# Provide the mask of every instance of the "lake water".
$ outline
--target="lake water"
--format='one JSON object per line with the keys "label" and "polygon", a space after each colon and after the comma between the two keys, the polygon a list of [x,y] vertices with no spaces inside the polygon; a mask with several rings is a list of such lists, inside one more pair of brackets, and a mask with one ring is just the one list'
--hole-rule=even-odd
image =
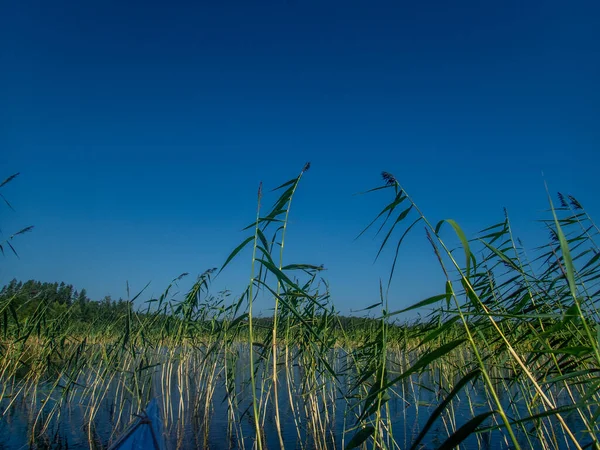
{"label": "lake water", "polygon": [[[208,448],[212,450],[251,449],[254,439],[254,430],[247,353],[241,352],[234,369],[237,407],[233,418],[227,399],[227,372],[220,367],[213,368],[209,362],[193,361],[179,374],[177,364],[171,366],[171,372],[164,366],[157,366],[148,371],[146,395],[158,398],[164,418],[168,449],[191,449]],[[57,389],[49,401],[42,402],[52,386],[39,386],[37,392],[4,399],[0,402],[0,450],[9,449],[40,448],[70,449],[105,448],[127,424],[136,410],[135,399],[124,387],[128,383],[115,379],[104,385],[103,395],[96,394],[96,400],[90,401],[89,394],[75,388],[50,419],[46,420],[59,400],[61,391]],[[341,394],[347,392],[352,382],[351,370],[335,382],[316,375],[310,385],[311,376],[301,364],[295,364],[286,375],[294,381],[290,394],[283,367],[279,375],[279,401],[283,440],[287,448],[343,448],[355,433],[352,429],[358,409]],[[446,393],[437,391],[430,377],[437,375],[429,373],[414,376],[392,387],[386,411],[393,428],[393,437],[400,448],[408,448]],[[455,429],[474,416],[490,410],[482,386],[469,388],[469,396],[461,395],[452,404]],[[466,449],[485,448],[510,448],[505,435],[497,430],[468,438],[461,447]],[[270,402],[264,417],[264,441],[269,449],[279,448],[271,390],[264,390]],[[437,419],[424,440],[421,448],[436,448],[448,437],[450,422]],[[575,416],[566,417],[574,429],[582,429]],[[346,355],[340,354],[335,359],[338,365],[349,364]],[[526,449],[532,445],[523,433],[519,437]],[[95,405],[93,425],[89,424],[91,402]],[[519,398],[512,391],[504,400]],[[260,387],[262,379],[258,371],[256,384]],[[525,415],[525,404],[517,407]],[[48,426],[42,429],[44,421]]]}

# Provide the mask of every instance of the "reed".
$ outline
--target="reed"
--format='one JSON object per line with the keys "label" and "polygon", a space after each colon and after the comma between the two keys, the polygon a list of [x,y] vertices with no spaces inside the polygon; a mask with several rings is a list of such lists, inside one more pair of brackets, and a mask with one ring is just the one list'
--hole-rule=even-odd
{"label": "reed", "polygon": [[[558,449],[600,448],[600,320],[598,309],[600,290],[600,247],[595,243],[599,230],[577,199],[559,194],[557,207],[549,196],[547,218],[540,222],[550,236],[547,244],[528,253],[515,235],[507,212],[501,221],[469,239],[455,220],[430,221],[392,174],[383,173],[383,184],[369,191],[369,195],[390,195],[378,215],[359,235],[373,231],[382,240],[375,253],[378,258],[390,256],[389,273],[380,287],[378,302],[366,307],[369,318],[346,318],[337,312],[321,265],[289,262],[284,254],[293,199],[309,169],[309,163],[297,175],[269,193],[258,190],[256,219],[244,229],[250,234],[230,254],[221,267],[201,273],[183,297],[176,291],[185,274],[175,278],[160,296],[141,303],[145,290],[127,299],[118,313],[83,324],[78,318],[78,305],[56,305],[40,294],[3,290],[0,299],[0,431],[9,430],[18,416],[27,417],[27,444],[40,447],[68,445],[60,426],[81,415],[81,434],[90,448],[103,447],[114,441],[151,398],[158,397],[169,443],[176,448],[211,448],[214,422],[225,423],[229,448],[336,448],[417,449],[424,445],[444,449],[463,446]],[[439,294],[398,310],[389,289],[399,260],[405,257],[402,245],[410,234],[421,229],[446,279]],[[239,297],[211,290],[211,281],[234,260],[249,254],[250,279]],[[272,317],[257,318],[254,305],[257,298],[272,298]],[[422,320],[402,321],[405,314],[417,309],[427,312]],[[262,208],[273,196],[272,208]]]}

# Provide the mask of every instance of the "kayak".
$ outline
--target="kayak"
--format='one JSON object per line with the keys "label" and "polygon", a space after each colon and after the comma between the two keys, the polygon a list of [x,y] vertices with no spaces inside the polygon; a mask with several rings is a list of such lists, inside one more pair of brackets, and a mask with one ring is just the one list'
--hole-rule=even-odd
{"label": "kayak", "polygon": [[109,448],[109,450],[144,450],[148,449],[161,450],[166,450],[166,448],[163,431],[163,426],[157,401],[153,398],[142,413]]}

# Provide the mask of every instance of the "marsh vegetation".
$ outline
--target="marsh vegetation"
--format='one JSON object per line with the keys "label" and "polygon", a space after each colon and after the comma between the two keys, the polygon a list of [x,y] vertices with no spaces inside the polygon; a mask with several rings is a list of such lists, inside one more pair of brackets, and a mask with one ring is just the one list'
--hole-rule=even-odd
{"label": "marsh vegetation", "polygon": [[[143,300],[143,293],[129,297],[115,308],[83,313],[86,301],[51,302],[43,290],[4,289],[0,300],[0,448],[42,447],[103,447],[111,443],[152,397],[159,401],[170,448],[317,448],[482,448],[599,449],[600,323],[597,307],[600,291],[598,229],[576,199],[559,195],[555,206],[550,198],[547,219],[541,222],[548,235],[548,243],[528,253],[513,233],[508,215],[476,236],[468,238],[453,219],[431,223],[392,174],[383,173],[383,184],[366,193],[381,201],[381,211],[362,232],[380,235],[377,257],[388,247],[392,256],[389,274],[382,283],[377,304],[365,305],[371,319],[351,319],[338,314],[321,266],[286,260],[285,250],[292,201],[309,167],[308,163],[298,175],[267,194],[258,189],[256,216],[245,230],[247,235],[219,268],[202,272],[185,296],[174,295],[180,276],[157,298]],[[398,311],[388,293],[398,258],[411,258],[402,253],[402,243],[416,231],[423,232],[446,279],[438,294]],[[211,280],[234,260],[248,254],[248,282],[238,294],[211,292]],[[259,295],[272,299],[273,317],[257,317],[254,304]],[[406,322],[402,315],[419,308],[427,310],[424,320]]]}

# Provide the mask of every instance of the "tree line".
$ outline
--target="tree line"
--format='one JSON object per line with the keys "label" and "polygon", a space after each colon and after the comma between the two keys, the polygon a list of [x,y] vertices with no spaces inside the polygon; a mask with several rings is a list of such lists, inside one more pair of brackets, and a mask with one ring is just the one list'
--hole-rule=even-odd
{"label": "tree line", "polygon": [[70,309],[72,318],[83,323],[91,323],[100,319],[109,319],[127,313],[129,303],[121,298],[114,300],[108,295],[99,300],[90,299],[85,288],[78,290],[73,285],[62,282],[45,282],[34,280],[29,280],[24,282],[14,279],[0,289],[0,304],[10,302],[20,321],[25,320],[30,317],[42,306],[47,307],[48,317],[56,317]]}

